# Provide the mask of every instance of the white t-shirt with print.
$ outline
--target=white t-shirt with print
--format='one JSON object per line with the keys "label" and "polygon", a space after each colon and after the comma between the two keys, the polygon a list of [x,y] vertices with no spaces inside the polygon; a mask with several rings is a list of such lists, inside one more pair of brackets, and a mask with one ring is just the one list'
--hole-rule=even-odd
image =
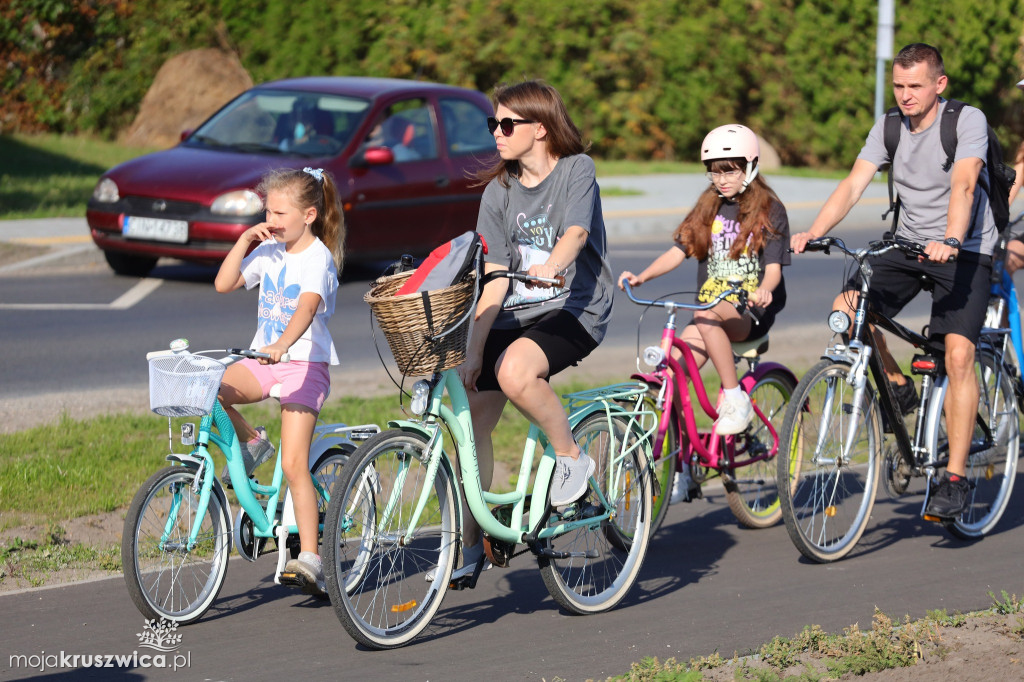
{"label": "white t-shirt with print", "polygon": [[301,252],[289,254],[284,245],[271,238],[261,243],[243,260],[241,270],[247,290],[260,285],[257,332],[252,342],[252,348],[257,349],[270,345],[280,338],[296,309],[300,295],[309,292],[318,294],[321,300],[311,324],[288,351],[292,360],[340,364],[327,324],[334,311],[338,284],[337,272],[330,250],[318,239]]}

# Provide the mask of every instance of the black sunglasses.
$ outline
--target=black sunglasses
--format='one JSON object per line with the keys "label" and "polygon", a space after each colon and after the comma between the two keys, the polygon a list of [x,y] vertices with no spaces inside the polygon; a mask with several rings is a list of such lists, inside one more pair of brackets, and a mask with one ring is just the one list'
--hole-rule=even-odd
{"label": "black sunglasses", "polygon": [[507,137],[513,135],[515,124],[528,123],[533,123],[536,121],[524,119],[515,119],[508,117],[498,120],[494,117],[487,117],[487,126],[489,131],[492,136],[496,129],[500,126],[502,134]]}

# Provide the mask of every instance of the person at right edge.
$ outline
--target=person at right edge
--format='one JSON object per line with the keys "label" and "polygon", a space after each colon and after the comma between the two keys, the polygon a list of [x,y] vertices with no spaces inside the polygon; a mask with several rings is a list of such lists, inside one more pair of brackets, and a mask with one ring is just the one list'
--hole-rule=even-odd
{"label": "person at right edge", "polygon": [[[883,141],[884,115],[875,122],[851,170],[827,200],[808,231],[792,235],[791,245],[795,253],[802,253],[809,240],[822,237],[838,224],[858,201],[879,168],[892,163],[894,181],[902,205],[895,235],[922,245],[928,259],[911,259],[894,250],[870,261],[874,271],[869,294],[874,308],[889,316],[896,315],[922,288],[919,277],[923,272],[934,284],[929,330],[932,337],[944,337],[946,370],[949,384],[944,406],[949,444],[948,468],[932,491],[924,514],[944,519],[957,518],[966,507],[970,489],[965,468],[979,396],[974,370],[975,345],[986,314],[993,253],[998,236],[983,184],[988,187],[984,161],[987,149],[987,121],[982,111],[965,105],[957,124],[957,146],[952,167],[944,171],[945,154],[940,139],[943,93],[948,81],[939,49],[919,42],[900,49],[892,66],[895,100],[901,114],[900,142],[891,160]],[[905,414],[917,405],[917,393],[888,351],[881,333],[874,329],[877,349]],[[860,284],[859,273],[847,282],[832,307],[853,314]]]}

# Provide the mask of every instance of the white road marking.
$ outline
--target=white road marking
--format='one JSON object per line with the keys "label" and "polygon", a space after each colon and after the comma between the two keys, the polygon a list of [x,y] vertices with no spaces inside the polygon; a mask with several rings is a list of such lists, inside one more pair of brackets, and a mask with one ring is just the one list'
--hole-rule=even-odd
{"label": "white road marking", "polygon": [[104,304],[88,303],[56,303],[10,304],[0,303],[0,309],[7,310],[127,310],[143,300],[160,286],[164,280],[157,278],[143,278],[130,289],[111,303]]}

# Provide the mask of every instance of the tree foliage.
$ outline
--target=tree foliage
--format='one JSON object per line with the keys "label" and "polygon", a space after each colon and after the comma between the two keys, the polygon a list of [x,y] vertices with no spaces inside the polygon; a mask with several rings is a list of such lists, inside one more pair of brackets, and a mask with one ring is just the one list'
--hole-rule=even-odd
{"label": "tree foliage", "polygon": [[[158,0],[136,3],[119,0],[16,0],[0,11],[0,64],[4,98],[0,105],[0,129],[83,131],[112,136],[129,124],[157,70],[166,58],[190,48],[216,46],[235,51],[256,82],[299,75],[360,75],[435,80],[490,91],[499,82],[541,76],[559,89],[597,155],[609,158],[694,159],[705,131],[730,120],[748,124],[770,141],[788,164],[845,166],[852,162],[872,121],[874,101],[877,0],[734,0],[726,4],[697,0],[405,0],[340,0],[323,4],[288,0]],[[1020,44],[1024,20],[1024,0],[946,0],[904,0],[897,3],[895,45],[926,41],[942,49],[951,83],[948,94],[981,107],[1005,136],[1024,133],[1023,96],[1012,86],[1022,75]]]}

